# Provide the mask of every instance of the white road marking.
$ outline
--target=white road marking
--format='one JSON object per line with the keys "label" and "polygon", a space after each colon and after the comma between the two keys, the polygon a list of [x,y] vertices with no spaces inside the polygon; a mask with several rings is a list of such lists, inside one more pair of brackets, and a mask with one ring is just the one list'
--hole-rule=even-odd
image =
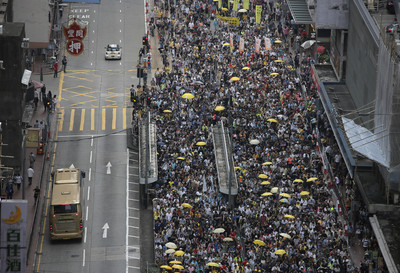
{"label": "white road marking", "polygon": [[91,168],[89,168],[89,173],[88,180],[91,181]]}
{"label": "white road marking", "polygon": [[91,147],[93,147],[93,136],[92,134],[91,141]]}
{"label": "white road marking", "polygon": [[122,43],[122,40],[119,40],[120,43]]}
{"label": "white road marking", "polygon": [[92,43],[94,43],[94,40],[92,40]]}
{"label": "white road marking", "polygon": [[84,243],[86,243],[87,233],[87,227],[85,227],[84,238]]}
{"label": "white road marking", "polygon": [[120,65],[122,65],[122,62],[120,62]]}
{"label": "white road marking", "polygon": [[91,63],[91,66],[93,66],[93,63]]}
{"label": "white road marking", "polygon": [[102,238],[107,238],[107,232],[109,228],[109,227],[108,223],[105,223],[103,227],[102,226],[103,232]]}
{"label": "white road marking", "polygon": [[90,186],[88,186],[87,200],[89,201],[90,197]]}
{"label": "white road marking", "polygon": [[87,222],[88,218],[88,206],[86,206],[86,219],[85,219]]}
{"label": "white road marking", "polygon": [[95,31],[96,30],[91,31],[94,33]]}
{"label": "white road marking", "polygon": [[122,13],[122,10],[120,10],[120,13]]}
{"label": "white road marking", "polygon": [[122,19],[120,19],[120,22],[122,22]]}
{"label": "white road marking", "polygon": [[92,151],[90,151],[90,163],[92,163]]}
{"label": "white road marking", "polygon": [[85,264],[85,249],[83,249],[83,265],[82,265],[84,268]]}
{"label": "white road marking", "polygon": [[111,174],[111,168],[112,166],[110,162],[107,162],[109,163],[105,166],[107,167],[106,174]]}
{"label": "white road marking", "polygon": [[122,30],[120,28],[120,33],[122,33]]}
{"label": "white road marking", "polygon": [[94,52],[95,51],[91,51],[92,55]]}

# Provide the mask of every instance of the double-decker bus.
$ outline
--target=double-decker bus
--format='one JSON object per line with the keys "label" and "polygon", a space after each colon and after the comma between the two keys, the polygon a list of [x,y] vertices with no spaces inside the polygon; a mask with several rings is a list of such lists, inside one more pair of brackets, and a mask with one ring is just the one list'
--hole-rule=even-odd
{"label": "double-decker bus", "polygon": [[82,210],[82,193],[83,187],[81,179],[84,177],[84,173],[75,168],[64,168],[62,169],[57,169],[54,174],[52,194],[49,217],[50,231],[50,238],[53,240],[60,240],[67,239],[82,238],[83,231]]}

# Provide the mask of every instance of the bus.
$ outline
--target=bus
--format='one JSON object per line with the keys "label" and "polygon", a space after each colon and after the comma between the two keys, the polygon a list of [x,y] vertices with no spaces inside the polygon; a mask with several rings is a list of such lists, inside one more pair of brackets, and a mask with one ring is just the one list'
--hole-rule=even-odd
{"label": "bus", "polygon": [[81,239],[83,234],[82,205],[83,187],[82,182],[82,178],[84,178],[84,173],[75,168],[65,168],[61,169],[57,169],[54,174],[52,194],[50,208],[49,220],[50,228],[50,240]]}

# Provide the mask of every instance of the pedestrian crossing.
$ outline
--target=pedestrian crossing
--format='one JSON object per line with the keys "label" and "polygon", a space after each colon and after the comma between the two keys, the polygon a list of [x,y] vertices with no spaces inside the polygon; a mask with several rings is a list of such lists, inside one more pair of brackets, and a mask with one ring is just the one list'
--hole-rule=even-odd
{"label": "pedestrian crossing", "polygon": [[130,119],[132,108],[120,107],[105,107],[103,108],[73,108],[69,109],[63,108],[59,109],[58,116],[58,131],[61,132],[104,131],[117,130],[123,130],[127,128]]}

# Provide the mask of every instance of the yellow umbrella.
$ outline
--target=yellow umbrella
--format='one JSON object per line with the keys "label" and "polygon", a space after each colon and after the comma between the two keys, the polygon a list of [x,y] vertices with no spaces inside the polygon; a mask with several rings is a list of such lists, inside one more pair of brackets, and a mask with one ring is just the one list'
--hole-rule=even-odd
{"label": "yellow umbrella", "polygon": [[225,110],[225,107],[223,106],[216,106],[214,110],[217,111],[221,111]]}
{"label": "yellow umbrella", "polygon": [[268,179],[269,177],[265,174],[259,174],[258,177],[264,179]]}
{"label": "yellow umbrella", "polygon": [[285,62],[283,60],[279,59],[278,59],[273,62],[278,63],[280,63]]}
{"label": "yellow umbrella", "polygon": [[219,267],[219,264],[214,262],[210,262],[206,264],[209,266],[215,267]]}
{"label": "yellow umbrella", "polygon": [[278,187],[274,187],[271,189],[271,193],[277,193],[279,188]]}
{"label": "yellow umbrella", "polygon": [[279,75],[279,73],[274,72],[269,74],[272,76]]}
{"label": "yellow umbrella", "polygon": [[202,146],[206,145],[206,142],[200,141],[201,142],[197,142],[196,145],[198,146]]}
{"label": "yellow umbrella", "polygon": [[269,185],[271,183],[268,181],[264,181],[260,184],[263,185]]}
{"label": "yellow umbrella", "polygon": [[177,247],[177,245],[176,244],[172,242],[169,242],[165,244],[166,247],[170,249],[176,249]]}
{"label": "yellow umbrella", "polygon": [[300,179],[296,179],[292,182],[296,182],[301,183],[304,181]]}
{"label": "yellow umbrella", "polygon": [[281,236],[285,238],[291,239],[292,238],[289,234],[285,233],[280,233],[280,237]]}
{"label": "yellow umbrella", "polygon": [[235,166],[237,167],[234,167],[235,170],[241,170],[241,167]]}
{"label": "yellow umbrella", "polygon": [[279,200],[279,202],[284,203],[289,203],[287,199],[285,198],[283,198]]}
{"label": "yellow umbrella", "polygon": [[285,197],[290,198],[290,194],[286,193],[280,193],[280,197],[281,196]]}
{"label": "yellow umbrella", "polygon": [[233,77],[229,80],[232,81],[238,81],[241,79],[238,77]]}
{"label": "yellow umbrella", "polygon": [[275,40],[274,43],[282,43],[282,41],[280,40]]}
{"label": "yellow umbrella", "polygon": [[278,120],[272,118],[268,118],[270,119],[267,119],[267,121],[271,122],[278,123]]}
{"label": "yellow umbrella", "polygon": [[294,219],[295,217],[295,216],[287,214],[283,216],[286,218]]}
{"label": "yellow umbrella", "polygon": [[221,233],[225,232],[225,229],[223,228],[217,228],[212,232],[215,233]]}
{"label": "yellow umbrella", "polygon": [[266,245],[264,241],[260,240],[254,240],[253,243],[260,246],[265,246]]}
{"label": "yellow umbrella", "polygon": [[280,255],[282,255],[286,253],[286,251],[282,249],[279,249],[275,251],[275,254]]}
{"label": "yellow umbrella", "polygon": [[184,160],[184,157],[177,157],[177,159]]}
{"label": "yellow umbrella", "polygon": [[179,256],[183,256],[185,253],[183,251],[179,250],[175,252],[174,255]]}
{"label": "yellow umbrella", "polygon": [[303,191],[301,192],[300,193],[301,196],[303,196],[311,194],[307,191]]}
{"label": "yellow umbrella", "polygon": [[266,192],[261,195],[262,196],[270,196],[274,194],[270,192]]}
{"label": "yellow umbrella", "polygon": [[183,269],[185,268],[181,265],[176,264],[172,266],[172,268],[179,269]]}
{"label": "yellow umbrella", "polygon": [[167,113],[172,113],[172,111],[170,110],[165,110],[162,112]]}
{"label": "yellow umbrella", "polygon": [[270,162],[266,162],[262,163],[262,165],[272,165],[274,163]]}
{"label": "yellow umbrella", "polygon": [[233,238],[229,237],[226,237],[222,240],[226,242],[229,241],[227,242],[233,241]]}
{"label": "yellow umbrella", "polygon": [[182,262],[177,260],[172,260],[174,261],[171,261],[168,263],[173,264],[182,264]]}
{"label": "yellow umbrella", "polygon": [[312,182],[318,180],[318,178],[316,177],[312,177],[308,179],[307,178],[307,182]]}
{"label": "yellow umbrella", "polygon": [[192,206],[190,204],[186,203],[182,203],[182,206],[188,208],[192,208]]}
{"label": "yellow umbrella", "polygon": [[230,46],[230,43],[224,43],[223,46]]}
{"label": "yellow umbrella", "polygon": [[226,8],[222,8],[223,11],[228,11],[228,9]]}
{"label": "yellow umbrella", "polygon": [[194,95],[190,93],[186,93],[182,95],[182,98],[186,99],[190,99],[194,98]]}
{"label": "yellow umbrella", "polygon": [[161,266],[159,267],[161,268],[169,270],[173,270],[171,269],[173,268],[167,265],[163,265]]}
{"label": "yellow umbrella", "polygon": [[175,249],[170,248],[166,250],[165,253],[168,254],[173,254],[175,251]]}
{"label": "yellow umbrella", "polygon": [[242,70],[249,70],[251,68],[249,67],[245,66],[247,67],[243,67]]}

